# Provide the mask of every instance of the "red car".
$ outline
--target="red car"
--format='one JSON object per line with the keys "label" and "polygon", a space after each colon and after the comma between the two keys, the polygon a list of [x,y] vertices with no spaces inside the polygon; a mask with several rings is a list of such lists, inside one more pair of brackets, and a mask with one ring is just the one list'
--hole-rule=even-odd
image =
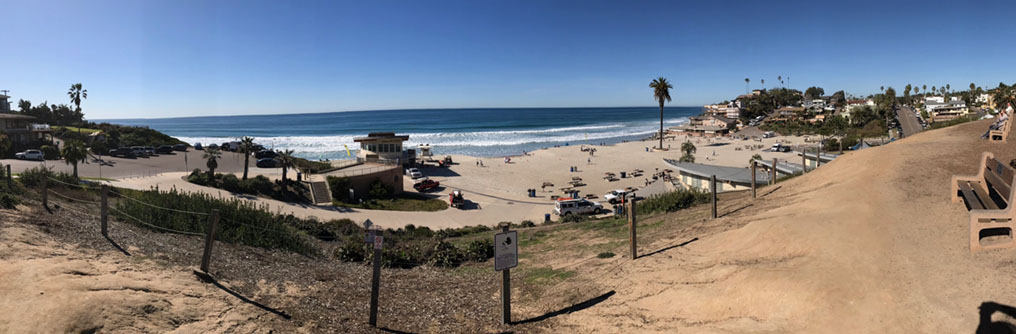
{"label": "red car", "polygon": [[414,184],[413,188],[421,192],[437,188],[440,184],[439,182],[430,179],[426,179],[421,181]]}

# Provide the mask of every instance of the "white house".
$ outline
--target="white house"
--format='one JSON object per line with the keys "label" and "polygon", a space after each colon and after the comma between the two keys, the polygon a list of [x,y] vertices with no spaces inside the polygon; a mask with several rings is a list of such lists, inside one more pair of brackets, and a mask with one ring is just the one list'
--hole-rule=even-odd
{"label": "white house", "polygon": [[360,149],[358,153],[358,159],[371,162],[388,161],[405,163],[409,157],[403,149],[403,143],[409,139],[408,135],[399,136],[392,132],[370,132],[367,137],[354,138],[354,142],[360,143]]}
{"label": "white house", "polygon": [[926,104],[929,103],[936,103],[940,104],[945,103],[945,99],[944,96],[926,96],[924,99]]}

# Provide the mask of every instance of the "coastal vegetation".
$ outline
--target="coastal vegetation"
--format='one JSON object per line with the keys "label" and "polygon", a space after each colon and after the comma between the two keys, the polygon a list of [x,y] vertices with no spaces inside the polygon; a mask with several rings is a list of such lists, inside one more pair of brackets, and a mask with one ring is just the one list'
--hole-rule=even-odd
{"label": "coastal vegetation", "polygon": [[66,164],[70,164],[73,165],[73,177],[78,179],[78,163],[86,160],[88,156],[88,151],[84,144],[79,141],[74,140],[66,142],[61,151],[61,154]]}
{"label": "coastal vegetation", "polygon": [[399,194],[378,179],[371,183],[369,190],[366,195],[360,195],[360,201],[349,201],[350,178],[344,177],[328,176],[327,180],[333,199],[333,205],[340,207],[379,210],[402,211],[440,211],[448,208],[448,203],[440,199],[421,194],[404,192]]}
{"label": "coastal vegetation", "polygon": [[225,174],[219,173],[214,174],[214,177],[210,177],[208,173],[204,172],[199,169],[195,169],[187,178],[187,181],[194,184],[216,188],[235,193],[264,197],[291,203],[297,203],[308,202],[304,194],[307,190],[306,186],[300,183],[295,183],[291,182],[286,184],[280,181],[274,182],[262,175],[258,175],[254,177],[243,180],[230,173]]}

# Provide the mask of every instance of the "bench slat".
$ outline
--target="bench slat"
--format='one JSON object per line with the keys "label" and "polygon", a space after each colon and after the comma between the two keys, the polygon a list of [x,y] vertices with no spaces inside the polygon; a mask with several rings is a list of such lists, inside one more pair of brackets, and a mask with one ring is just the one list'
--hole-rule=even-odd
{"label": "bench slat", "polygon": [[1000,208],[998,206],[990,196],[988,192],[981,187],[977,185],[971,184],[970,186],[973,191],[980,201],[982,205],[985,209],[992,210],[996,210]]}
{"label": "bench slat", "polygon": [[1011,185],[1009,185],[998,175],[991,171],[987,171],[985,174],[985,179],[991,187],[993,187],[1000,196],[1004,197],[1003,201],[1008,201],[1008,196],[1011,190]]}
{"label": "bench slat", "polygon": [[985,208],[980,201],[974,193],[970,184],[964,180],[959,183],[959,188],[961,195],[972,210],[981,210]]}

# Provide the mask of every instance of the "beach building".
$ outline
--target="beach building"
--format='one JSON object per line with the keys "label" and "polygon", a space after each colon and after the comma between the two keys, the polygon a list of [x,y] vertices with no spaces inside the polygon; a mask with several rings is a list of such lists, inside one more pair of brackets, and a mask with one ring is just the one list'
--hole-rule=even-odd
{"label": "beach building", "polygon": [[0,113],[9,113],[11,112],[10,101],[9,103],[10,96],[4,94],[0,94]]}
{"label": "beach building", "polygon": [[801,114],[805,112],[806,109],[803,107],[791,107],[787,106],[776,109],[773,113],[769,115],[768,120],[770,122],[783,122],[799,118]]}
{"label": "beach building", "polygon": [[719,104],[705,105],[704,107],[707,113],[713,115],[720,116],[735,120],[739,118],[741,112],[740,101],[723,104]]}
{"label": "beach building", "polygon": [[811,100],[805,100],[803,103],[803,107],[809,111],[814,112],[821,112],[826,106],[826,100],[822,99],[815,99]]}
{"label": "beach building", "polygon": [[35,148],[43,142],[51,142],[51,138],[52,130],[48,124],[36,124],[37,119],[31,116],[16,114],[4,113],[0,113],[0,128],[10,139],[14,150],[19,150],[29,148]]}
{"label": "beach building", "polygon": [[[803,173],[804,170],[802,165],[794,163],[784,160],[777,160],[776,167],[777,177],[779,177]],[[772,160],[767,160],[763,159],[761,160],[757,160],[758,166],[764,171],[768,174],[772,167]]]}
{"label": "beach building", "polygon": [[713,137],[726,135],[735,127],[736,119],[730,119],[720,115],[706,115],[690,117],[688,123],[675,127],[670,128],[671,132],[681,133],[691,136]]}
{"label": "beach building", "polygon": [[392,132],[373,132],[364,137],[354,138],[354,142],[359,143],[360,147],[356,159],[365,162],[394,164],[399,165],[408,163],[415,159],[415,150],[411,150],[412,154],[409,153],[410,150],[403,150],[403,143],[409,139],[408,135],[399,136]]}
{"label": "beach building", "polygon": [[[715,175],[717,180],[717,192],[721,192],[743,190],[747,190],[751,188],[751,172],[750,168],[743,168],[723,166],[719,166],[684,162],[664,158],[665,162],[673,166],[680,175],[680,177],[676,178],[680,185],[689,189],[693,189],[703,191],[709,191],[711,176]],[[756,171],[756,185],[761,186],[769,183],[769,174],[760,169]]]}
{"label": "beach building", "polygon": [[926,101],[925,106],[926,110],[931,117],[931,121],[933,122],[949,120],[969,114],[969,110],[965,102],[960,99],[954,99],[949,101],[940,103],[936,101]]}

